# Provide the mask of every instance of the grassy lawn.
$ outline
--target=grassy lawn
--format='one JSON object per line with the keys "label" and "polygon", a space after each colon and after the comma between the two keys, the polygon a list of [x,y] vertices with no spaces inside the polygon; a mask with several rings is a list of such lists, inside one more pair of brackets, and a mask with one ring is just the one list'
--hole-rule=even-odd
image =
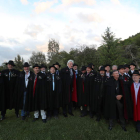
{"label": "grassy lawn", "polygon": [[57,120],[53,118],[46,123],[46,124],[42,123],[42,122],[41,118],[35,122],[32,122],[33,118],[33,113],[30,114],[30,118],[28,118],[24,121],[21,120],[21,118],[16,118],[14,112],[14,110],[10,111],[7,111],[6,118],[5,120],[1,121],[0,122],[0,140],[140,140],[140,134],[135,132],[135,128],[132,120],[126,127],[127,128],[127,132],[125,132],[121,129],[120,125],[116,123],[112,131],[109,131],[107,122],[103,119],[99,122],[95,122],[96,118],[95,117],[92,119],[88,116],[82,118],[78,117],[80,116],[80,112],[78,110],[74,111],[73,112],[75,116],[68,116],[68,118],[64,118],[62,115],[61,110],[60,113],[59,120]]}

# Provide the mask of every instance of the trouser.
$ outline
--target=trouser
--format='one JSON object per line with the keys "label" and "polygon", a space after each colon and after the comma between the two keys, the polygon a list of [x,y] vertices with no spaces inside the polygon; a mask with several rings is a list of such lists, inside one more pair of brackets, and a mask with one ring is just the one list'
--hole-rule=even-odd
{"label": "trouser", "polygon": [[[120,122],[122,127],[125,127],[125,121],[123,113],[123,104],[118,100],[116,100],[116,105],[118,112]],[[113,124],[113,119],[109,119],[109,124],[112,128]]]}
{"label": "trouser", "polygon": [[25,106],[26,94],[27,92],[25,90],[23,100],[23,109],[21,111],[21,116],[25,116],[26,115],[30,113],[25,111]]}
{"label": "trouser", "polygon": [[87,115],[87,106],[83,106],[82,114],[85,115]]}
{"label": "trouser", "polygon": [[58,110],[60,109],[56,108],[54,109],[48,109],[47,111],[47,115],[51,117],[53,113],[54,116],[58,116]]}
{"label": "trouser", "polygon": [[[42,118],[42,119],[46,119],[46,112],[44,110],[40,110]],[[39,118],[39,111],[34,111],[34,118]]]}
{"label": "trouser", "polygon": [[[4,111],[1,111],[1,115],[4,116],[5,116],[6,112],[6,110],[2,110]],[[19,114],[19,110],[17,109],[15,109],[15,114],[18,115]]]}
{"label": "trouser", "polygon": [[137,121],[136,124],[136,128],[139,132],[140,130],[140,121]]}
{"label": "trouser", "polygon": [[95,112],[91,111],[90,106],[83,106],[83,110],[81,111],[83,115],[87,115],[88,113],[89,110],[89,115],[92,116],[93,116]]}
{"label": "trouser", "polygon": [[67,109],[68,107],[68,112],[71,113],[72,113],[72,102],[68,102],[70,103],[68,105],[64,105],[63,110],[63,114],[67,114]]}
{"label": "trouser", "polygon": [[103,98],[101,96],[98,100],[97,111],[97,117],[99,117],[100,118],[102,113],[103,103]]}

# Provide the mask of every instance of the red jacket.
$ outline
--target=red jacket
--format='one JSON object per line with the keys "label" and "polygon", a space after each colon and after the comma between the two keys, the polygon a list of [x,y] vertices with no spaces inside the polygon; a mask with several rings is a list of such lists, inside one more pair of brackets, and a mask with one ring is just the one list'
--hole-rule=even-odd
{"label": "red jacket", "polygon": [[133,117],[134,121],[140,121],[140,87],[139,87],[137,99],[137,105],[136,102],[135,93],[134,86],[134,82],[131,86],[131,92],[133,103]]}

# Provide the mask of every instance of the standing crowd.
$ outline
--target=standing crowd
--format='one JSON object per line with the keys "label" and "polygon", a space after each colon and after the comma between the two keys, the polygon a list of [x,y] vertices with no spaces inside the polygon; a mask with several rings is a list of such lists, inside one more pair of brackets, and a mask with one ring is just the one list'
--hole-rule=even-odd
{"label": "standing crowd", "polygon": [[69,60],[66,67],[60,70],[61,65],[57,62],[48,68],[49,73],[46,66],[42,64],[42,65],[35,64],[32,68],[33,68],[33,73],[30,69],[30,65],[26,61],[23,66],[23,71],[19,71],[14,69],[15,63],[11,60],[6,64],[8,68],[0,72],[0,102],[1,120],[5,120],[6,110],[9,109],[15,109],[16,117],[19,117],[19,110],[21,110],[21,117],[24,121],[30,114],[30,112],[34,112],[34,117],[33,122],[37,121],[39,117],[39,114],[41,114],[43,124],[46,123],[52,116],[56,119],[58,119],[60,109],[62,106],[63,116],[68,118],[68,114],[74,117],[73,109],[80,109],[80,118],[88,115],[92,118],[96,115],[96,121],[100,121],[102,117],[103,118],[107,119],[109,126],[109,131],[113,129],[115,119],[119,122],[123,131],[127,131],[126,125],[132,118],[136,125],[136,132],[140,132],[140,71],[136,70],[136,66],[134,63],[122,65],[113,65],[111,71],[111,66],[107,64],[103,66],[100,66],[98,71],[94,71],[94,65],[91,63],[86,66],[82,66],[81,70],[78,70],[78,66],[73,60]]}

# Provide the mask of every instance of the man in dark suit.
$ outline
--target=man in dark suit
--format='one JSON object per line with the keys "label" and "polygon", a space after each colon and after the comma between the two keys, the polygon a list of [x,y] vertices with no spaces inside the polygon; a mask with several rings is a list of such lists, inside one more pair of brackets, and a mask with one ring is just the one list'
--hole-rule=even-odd
{"label": "man in dark suit", "polygon": [[6,111],[6,109],[10,109],[10,110],[14,108],[15,108],[15,113],[18,118],[19,116],[19,112],[15,107],[16,103],[15,99],[16,99],[15,95],[16,97],[15,91],[16,87],[17,77],[19,73],[19,71],[15,70],[14,67],[15,65],[13,61],[11,60],[7,63],[6,64],[8,68],[8,69],[2,71],[4,83],[5,97],[5,111],[4,109],[1,113],[2,117],[2,121],[5,117]]}
{"label": "man in dark suit", "polygon": [[[109,79],[108,80],[105,85],[106,87],[105,99],[105,103],[104,114],[106,119],[109,119],[109,130],[112,130],[113,126],[113,122],[117,117],[118,115],[119,117],[120,123],[123,130],[126,131],[127,131],[125,127],[125,121],[123,111],[123,98],[122,98],[123,96],[121,82],[119,79],[119,72],[117,71],[113,71],[112,75],[113,77]],[[117,116],[117,112],[118,110],[118,114]]]}
{"label": "man in dark suit", "polygon": [[41,64],[40,69],[41,73],[44,73],[46,76],[47,72],[46,74],[47,65],[46,67],[44,64]]}
{"label": "man in dark suit", "polygon": [[63,113],[64,117],[67,117],[67,106],[68,108],[68,113],[72,116],[74,116],[72,112],[72,101],[78,102],[77,101],[77,96],[76,81],[75,70],[74,72],[73,67],[74,62],[73,60],[69,60],[67,63],[67,67],[66,67],[62,69],[61,70],[62,87],[62,101]]}
{"label": "man in dark suit", "polygon": [[107,64],[103,67],[105,67],[106,73],[107,78],[110,78],[112,73],[110,71],[110,66],[112,65]]}
{"label": "man in dark suit", "polygon": [[60,69],[61,65],[57,62],[54,64],[53,64],[56,69],[56,74],[58,75],[62,75],[60,73]]}
{"label": "man in dark suit", "polygon": [[133,72],[135,71],[136,65],[133,63],[131,63],[130,66],[130,71],[127,73],[132,77]]}
{"label": "man in dark suit", "polygon": [[16,108],[21,109],[21,114],[22,120],[25,120],[26,116],[30,115],[29,114],[29,112],[26,112],[25,109],[25,103],[27,91],[28,83],[29,79],[28,78],[32,73],[30,70],[30,64],[29,66],[28,62],[25,62],[23,66],[23,68],[24,70],[20,72],[17,79],[16,90],[16,95],[17,93],[16,98],[17,98],[16,101]]}

